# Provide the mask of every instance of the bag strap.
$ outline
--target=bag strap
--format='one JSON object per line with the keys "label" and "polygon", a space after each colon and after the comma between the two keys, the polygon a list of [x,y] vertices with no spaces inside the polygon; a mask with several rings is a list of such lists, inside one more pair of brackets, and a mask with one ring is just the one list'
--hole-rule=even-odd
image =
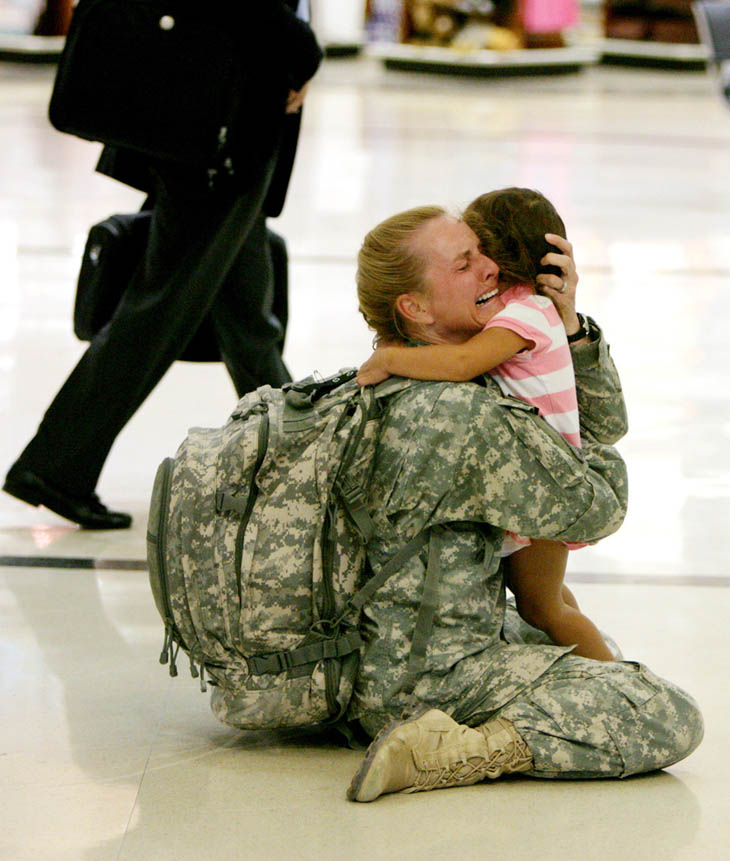
{"label": "bag strap", "polygon": [[360,534],[363,543],[367,544],[375,531],[375,524],[367,508],[364,486],[352,479],[349,469],[364,435],[367,422],[373,418],[376,406],[373,389],[363,388],[358,395],[361,408],[361,414],[358,426],[351,435],[344,453],[334,481],[334,486],[346,511]]}
{"label": "bag strap", "polygon": [[270,674],[276,674],[301,665],[314,663],[325,658],[337,658],[342,657],[355,651],[363,645],[363,641],[358,631],[350,631],[340,637],[313,642],[290,650],[277,652],[266,655],[256,655],[247,658],[249,670],[253,675]]}
{"label": "bag strap", "polygon": [[244,524],[248,521],[258,494],[258,486],[256,482],[256,477],[263,462],[266,454],[269,438],[269,417],[267,405],[263,403],[248,411],[243,417],[253,414],[260,414],[260,418],[257,436],[257,454],[250,484],[249,492],[245,500],[241,497],[225,491],[217,491],[215,497],[215,506],[217,514],[229,511],[234,511],[242,515]]}
{"label": "bag strap", "polygon": [[425,665],[426,650],[432,634],[435,613],[438,606],[438,592],[442,570],[435,541],[431,541],[429,548],[429,554],[427,568],[424,580],[421,603],[413,635],[407,667],[406,678],[400,687],[406,694],[412,694]]}
{"label": "bag strap", "polygon": [[428,540],[428,531],[423,531],[412,539],[393,556],[389,560],[378,573],[372,576],[364,586],[348,599],[347,603],[346,612],[350,609],[360,610],[372,597],[377,590],[395,573],[400,570],[404,563],[421,550]]}
{"label": "bag strap", "polygon": [[[413,380],[392,376],[376,386],[367,386],[360,389],[363,406],[363,423],[352,439],[353,444],[347,455],[343,457],[343,468],[339,470],[336,485],[343,505],[359,532],[364,542],[367,543],[375,532],[375,524],[367,508],[365,489],[362,485],[355,482],[347,473],[347,468],[363,435],[365,423],[380,410],[379,400],[403,390],[412,384]],[[356,372],[352,369],[341,373],[351,380]],[[344,463],[346,457],[348,464]]]}
{"label": "bag strap", "polygon": [[375,531],[375,523],[367,508],[364,488],[353,480],[346,474],[338,483],[339,495],[343,505],[365,544],[370,540]]}
{"label": "bag strap", "polygon": [[[345,508],[366,543],[375,531],[374,521],[367,510],[364,489],[348,478],[348,470],[363,437],[366,424],[374,415],[376,400],[408,387],[413,381],[401,378],[391,378],[376,387],[364,387],[360,389],[361,416],[358,426],[351,435],[335,479],[335,484]],[[293,649],[247,657],[248,669],[253,675],[275,674],[324,659],[342,657],[355,651],[364,644],[359,632],[349,629],[343,635],[328,638],[317,632],[323,638]],[[325,624],[331,631],[337,631],[352,611],[359,612],[385,582],[403,567],[406,561],[419,552],[429,540],[429,532],[425,530],[413,538],[387,561],[377,574],[373,575],[366,584],[349,598],[341,615],[335,620],[319,620],[320,625]],[[440,570],[434,550],[429,553],[429,561],[422,600],[408,664],[409,676],[416,676],[425,659],[425,653],[438,601],[438,585]],[[326,380],[292,386],[287,389],[287,401],[294,400],[298,408],[309,406],[325,394],[353,378],[356,372],[353,368]]]}
{"label": "bag strap", "polygon": [[286,403],[295,408],[303,408],[311,406],[324,396],[340,386],[348,382],[354,378],[357,372],[356,368],[349,368],[327,378],[316,380],[310,377],[298,382],[285,384],[281,389],[285,392]]}
{"label": "bag strap", "polygon": [[[324,658],[342,657],[360,648],[364,643],[358,631],[349,629],[344,635],[316,641],[290,650],[246,657],[250,672],[255,675],[270,673],[276,674],[294,667],[316,662]],[[344,623],[345,617],[353,610],[359,611],[378,589],[394,574],[401,569],[403,564],[423,547],[428,539],[428,533],[424,531],[412,539],[385,564],[382,569],[348,600],[344,611],[339,618],[328,624],[334,630]]]}

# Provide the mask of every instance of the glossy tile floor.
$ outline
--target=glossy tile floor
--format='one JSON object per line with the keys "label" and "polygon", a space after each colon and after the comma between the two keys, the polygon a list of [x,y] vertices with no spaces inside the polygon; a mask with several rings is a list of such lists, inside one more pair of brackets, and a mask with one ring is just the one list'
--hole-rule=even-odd
{"label": "glossy tile floor", "polygon": [[[2,701],[0,857],[10,859],[480,859],[730,859],[730,694],[728,663],[730,648],[730,114],[703,73],[599,68],[561,77],[472,81],[385,71],[375,60],[328,60],[311,89],[294,183],[279,228],[287,237],[292,257],[292,315],[286,356],[295,374],[327,373],[365,359],[371,338],[357,315],[353,285],[354,257],[364,231],[386,215],[423,202],[462,206],[479,192],[512,184],[538,187],[556,202],[568,226],[581,272],[580,307],[602,321],[624,381],[633,426],[620,447],[630,466],[633,504],[618,535],[572,556],[570,578],[586,610],[621,643],[624,652],[691,691],[705,710],[707,737],[695,754],[667,771],[627,781],[546,783],[524,779],[355,805],[343,798],[360,756],[321,736],[240,734],[217,723],[191,679],[171,680],[156,662],[163,636],[143,570],[146,505],[155,467],[179,442],[190,424],[222,424],[234,404],[233,390],[220,366],[176,364],[116,442],[98,488],[104,501],[134,513],[135,527],[124,533],[83,533],[54,515],[0,495],[0,606]],[[70,316],[80,254],[88,226],[113,212],[133,211],[141,196],[92,172],[98,147],[53,132],[45,117],[53,69],[0,65],[0,406],[0,467],[4,472],[31,434],[48,402],[84,348],[71,335]]]}

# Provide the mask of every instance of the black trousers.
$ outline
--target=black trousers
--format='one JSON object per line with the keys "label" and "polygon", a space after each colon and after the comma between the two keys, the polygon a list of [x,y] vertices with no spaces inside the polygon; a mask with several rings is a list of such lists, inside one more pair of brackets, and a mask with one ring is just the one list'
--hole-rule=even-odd
{"label": "black trousers", "polygon": [[280,355],[281,326],[272,313],[273,285],[272,262],[262,206],[274,167],[273,160],[243,193],[227,189],[212,191],[201,182],[192,184],[184,169],[160,167],[155,174],[154,204],[148,249],[112,319],[96,336],[49,407],[35,435],[17,461],[16,467],[30,469],[69,493],[83,495],[93,490],[115,438],[208,317],[223,359],[240,396],[266,383],[279,387],[291,379]]}

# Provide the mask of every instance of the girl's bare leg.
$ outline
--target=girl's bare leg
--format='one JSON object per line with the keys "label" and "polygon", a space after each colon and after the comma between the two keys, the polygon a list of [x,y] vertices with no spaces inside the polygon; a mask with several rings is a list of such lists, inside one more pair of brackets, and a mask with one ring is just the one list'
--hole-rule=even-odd
{"label": "girl's bare leg", "polygon": [[515,595],[518,612],[525,621],[548,634],[557,645],[576,645],[574,654],[598,660],[613,661],[614,657],[594,623],[577,609],[577,603],[563,582],[568,554],[567,548],[559,542],[533,539],[531,544],[508,557],[506,564],[509,587]]}
{"label": "girl's bare leg", "polygon": [[576,610],[580,609],[577,601],[571,590],[563,582],[562,589],[562,597],[564,602],[568,605]]}

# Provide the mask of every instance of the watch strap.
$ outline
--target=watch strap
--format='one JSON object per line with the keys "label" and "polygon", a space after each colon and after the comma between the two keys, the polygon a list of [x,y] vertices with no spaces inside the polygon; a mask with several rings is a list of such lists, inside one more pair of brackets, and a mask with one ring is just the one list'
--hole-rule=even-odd
{"label": "watch strap", "polygon": [[569,344],[574,343],[590,336],[590,330],[588,322],[585,316],[577,312],[577,316],[580,326],[580,328],[574,333],[570,335],[567,335],[567,341]]}

